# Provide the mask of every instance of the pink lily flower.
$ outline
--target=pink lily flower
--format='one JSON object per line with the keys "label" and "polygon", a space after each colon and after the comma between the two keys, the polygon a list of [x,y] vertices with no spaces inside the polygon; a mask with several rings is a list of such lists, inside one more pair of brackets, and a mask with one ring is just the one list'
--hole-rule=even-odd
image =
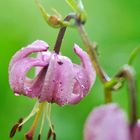
{"label": "pink lily flower", "polygon": [[[55,52],[50,52],[46,50],[48,50],[48,46],[49,45],[44,42],[39,40],[26,47],[24,48],[23,48],[14,55],[10,63],[9,70],[9,79],[11,87],[16,94],[20,94],[33,98],[38,98],[40,102],[44,102],[45,101],[53,103],[54,102],[60,105],[70,104],[74,104],[79,102],[84,96],[86,96],[89,90],[92,86],[95,80],[96,75],[89,58],[86,52],[85,52],[80,48],[76,45],[74,46],[74,50],[76,54],[80,57],[82,64],[82,65],[73,64],[69,58],[61,55],[56,54]],[[27,72],[33,67],[40,67],[37,71],[37,75],[34,79],[30,79],[26,76]],[[30,53],[31,54],[35,52],[42,52],[35,58],[29,57]]]}
{"label": "pink lily flower", "polygon": [[130,128],[130,127],[127,121],[125,114],[117,105],[118,104],[108,104],[99,107],[93,110],[90,114],[85,124],[84,135],[84,139],[87,140],[140,140],[140,125],[139,120],[134,127],[135,128]]}
{"label": "pink lily flower", "polygon": [[[37,112],[37,121],[42,111],[46,103],[55,103],[61,106],[68,104],[76,104],[80,102],[82,98],[83,98],[87,95],[95,80],[96,76],[95,70],[93,68],[89,57],[87,53],[81,49],[78,45],[74,44],[74,51],[76,55],[80,58],[82,65],[74,64],[68,57],[58,54],[54,51],[48,51],[48,44],[40,40],[38,40],[17,52],[13,57],[10,63],[9,68],[9,77],[10,85],[16,96],[17,95],[22,95],[27,96],[31,98],[37,98],[39,101],[29,116],[20,123],[13,127],[11,134],[12,138],[16,130],[20,127],[31,117]],[[34,67],[36,68],[36,76],[31,80],[27,75],[28,71]],[[33,138],[33,133],[37,122],[36,120],[35,123],[28,133],[26,135],[27,140]],[[50,105],[48,104],[47,110],[49,111],[45,114],[49,114],[48,119],[49,125],[51,129],[51,132],[54,132],[50,119]],[[29,56],[33,53],[37,53],[37,57],[33,57]]]}

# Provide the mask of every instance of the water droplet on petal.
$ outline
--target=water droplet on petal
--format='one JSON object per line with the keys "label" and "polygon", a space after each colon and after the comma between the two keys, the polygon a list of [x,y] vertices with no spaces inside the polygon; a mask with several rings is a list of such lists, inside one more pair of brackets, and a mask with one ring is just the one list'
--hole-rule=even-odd
{"label": "water droplet on petal", "polygon": [[14,93],[15,96],[19,96],[19,93]]}
{"label": "water droplet on petal", "polygon": [[31,93],[32,91],[33,90],[29,87],[24,87],[25,92],[27,95]]}
{"label": "water droplet on petal", "polygon": [[83,85],[80,86],[83,88],[85,88],[85,86]]}

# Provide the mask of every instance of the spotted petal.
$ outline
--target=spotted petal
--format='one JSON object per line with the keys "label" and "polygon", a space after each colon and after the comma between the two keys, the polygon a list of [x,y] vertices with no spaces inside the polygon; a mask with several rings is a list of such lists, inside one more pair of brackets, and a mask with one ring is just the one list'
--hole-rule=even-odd
{"label": "spotted petal", "polygon": [[53,53],[50,60],[47,72],[45,79],[43,88],[41,94],[40,101],[45,101],[45,100],[49,102],[54,102],[60,105],[62,105],[67,104],[72,92],[73,88],[74,79],[73,66],[72,62],[67,57],[58,55],[54,53]]}
{"label": "spotted petal", "polygon": [[86,96],[89,90],[93,84],[95,80],[96,76],[95,70],[94,70],[89,57],[87,53],[81,49],[78,45],[75,44],[74,49],[75,53],[80,57],[82,64],[81,66],[79,65],[74,64],[73,66],[74,66],[75,81],[74,82],[73,93],[70,98],[69,103],[73,104],[77,103],[85,96]]}
{"label": "spotted petal", "polygon": [[74,50],[77,55],[78,55],[81,60],[82,64],[82,66],[85,70],[90,80],[90,85],[94,85],[92,84],[94,83],[96,78],[96,74],[95,69],[94,69],[90,59],[87,53],[80,48],[76,43],[74,46]]}

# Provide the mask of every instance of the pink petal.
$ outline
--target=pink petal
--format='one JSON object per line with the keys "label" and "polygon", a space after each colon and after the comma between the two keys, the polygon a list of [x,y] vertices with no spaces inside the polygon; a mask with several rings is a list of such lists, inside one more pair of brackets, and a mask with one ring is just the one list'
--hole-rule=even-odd
{"label": "pink petal", "polygon": [[34,66],[40,66],[42,67],[47,65],[47,63],[36,58],[25,58],[20,60],[15,63],[14,64],[11,68],[9,72],[9,79],[11,87],[14,91],[16,93],[21,93],[27,96],[33,96],[32,94],[28,94],[32,92],[30,86],[31,88],[32,82],[32,81],[27,78],[26,77],[27,72]]}
{"label": "pink petal", "polygon": [[38,52],[47,51],[48,49],[48,43],[47,45],[44,41],[38,40],[32,43],[33,44],[26,46],[28,47],[23,48],[14,55],[10,63],[9,68],[10,70],[11,68],[14,64],[15,62],[20,60],[21,59],[25,58],[26,57],[32,53],[34,52]]}
{"label": "pink petal", "polygon": [[75,44],[74,46],[74,50],[76,54],[80,57],[82,64],[83,67],[87,73],[90,80],[90,85],[92,86],[95,81],[96,77],[96,73],[93,67],[90,59],[87,53],[81,49],[78,45]]}
{"label": "pink petal", "polygon": [[54,102],[60,105],[62,105],[67,104],[72,92],[73,88],[74,75],[73,70],[73,65],[71,61],[67,57],[58,55],[54,53],[53,53],[50,60],[48,70],[45,79],[43,88],[41,94],[40,101],[43,101]]}
{"label": "pink petal", "polygon": [[120,109],[119,108],[116,104],[107,104],[109,105],[104,105],[100,107],[97,108],[91,112],[86,122],[84,132],[84,139],[87,140],[130,140],[130,134],[129,127],[126,120],[124,112]]}
{"label": "pink petal", "polygon": [[[37,53],[37,58],[42,60],[43,61],[49,62],[50,61],[51,53],[50,51],[45,51],[47,52],[41,52]],[[36,67],[35,71],[35,75],[36,75],[41,71],[42,67]]]}
{"label": "pink petal", "polygon": [[74,68],[75,78],[73,92],[69,101],[70,104],[74,104],[79,102],[83,97],[87,95],[89,90],[93,84],[95,80],[96,76],[95,70],[94,70],[89,57],[87,53],[80,48],[80,47],[75,44],[74,49],[75,53],[80,57],[82,64],[82,66],[74,64]]}
{"label": "pink petal", "polygon": [[74,104],[79,103],[81,99],[85,97],[87,95],[90,88],[90,81],[87,73],[83,67],[78,65],[74,65],[74,80],[75,78],[74,83],[73,89],[70,100],[69,101],[70,104]]}
{"label": "pink petal", "polygon": [[[33,43],[25,48],[22,49],[15,54],[12,59],[9,66],[9,79],[11,87],[14,91],[14,92],[19,94],[23,94],[27,96],[34,97],[38,96],[37,92],[37,88],[35,88],[36,83],[42,83],[37,81],[40,81],[37,79],[42,79],[42,77],[40,78],[38,77],[33,80],[32,80],[27,77],[26,76],[27,72],[33,67],[36,66],[43,67],[48,65],[48,62],[46,61],[44,61],[39,58],[28,58],[26,57],[32,53],[37,52],[47,51],[46,50],[48,49],[48,45],[43,41],[38,40]],[[39,89],[41,85],[38,85],[38,87]],[[33,90],[34,87],[35,89]]]}

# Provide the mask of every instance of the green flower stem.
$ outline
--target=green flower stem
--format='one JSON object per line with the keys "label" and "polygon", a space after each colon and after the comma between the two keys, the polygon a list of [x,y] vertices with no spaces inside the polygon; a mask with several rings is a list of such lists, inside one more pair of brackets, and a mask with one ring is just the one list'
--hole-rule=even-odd
{"label": "green flower stem", "polygon": [[83,23],[87,22],[86,21],[86,17],[87,18],[86,12],[84,8],[84,6],[82,2],[82,0],[76,0],[78,1],[72,0],[66,0],[66,1],[76,14],[80,17],[80,21]]}
{"label": "green flower stem", "polygon": [[113,89],[115,85],[117,85],[119,81],[118,80],[117,78],[112,78],[111,80],[104,83],[104,89],[105,99],[105,103],[109,103],[112,102],[112,90],[115,90]]}
{"label": "green flower stem", "polygon": [[[61,27],[59,32],[57,38],[54,48],[54,50],[58,55],[59,53],[63,39],[66,31],[67,26],[63,26],[65,27]],[[67,16],[66,17],[64,20],[65,21],[69,21],[73,18],[75,18],[75,15],[74,14],[70,14]]]}
{"label": "green flower stem", "polygon": [[131,119],[130,117],[131,121],[131,126],[134,126],[135,122],[136,124],[137,118],[137,107],[136,92],[136,85],[134,75],[134,71],[132,67],[128,65],[125,65],[122,69],[116,76],[118,78],[123,78],[121,77],[125,78],[128,82],[128,88],[129,94],[130,100],[129,98],[130,104],[130,114],[131,116],[130,115]]}
{"label": "green flower stem", "polygon": [[104,94],[105,98],[105,104],[113,102],[112,101],[112,90],[109,88],[104,88],[104,92],[105,96]]}
{"label": "green flower stem", "polygon": [[115,86],[118,82],[118,79],[116,78],[112,78],[111,80],[106,82],[104,85],[105,88],[111,88]]}
{"label": "green flower stem", "polygon": [[78,30],[80,34],[84,44],[86,46],[87,52],[89,55],[91,59],[93,65],[96,71],[96,72],[98,75],[102,83],[104,83],[111,80],[110,79],[109,77],[102,68],[100,64],[99,63],[98,59],[97,58],[96,50],[94,49],[96,49],[96,45],[92,43],[89,39],[84,27],[82,24],[78,24]]}

